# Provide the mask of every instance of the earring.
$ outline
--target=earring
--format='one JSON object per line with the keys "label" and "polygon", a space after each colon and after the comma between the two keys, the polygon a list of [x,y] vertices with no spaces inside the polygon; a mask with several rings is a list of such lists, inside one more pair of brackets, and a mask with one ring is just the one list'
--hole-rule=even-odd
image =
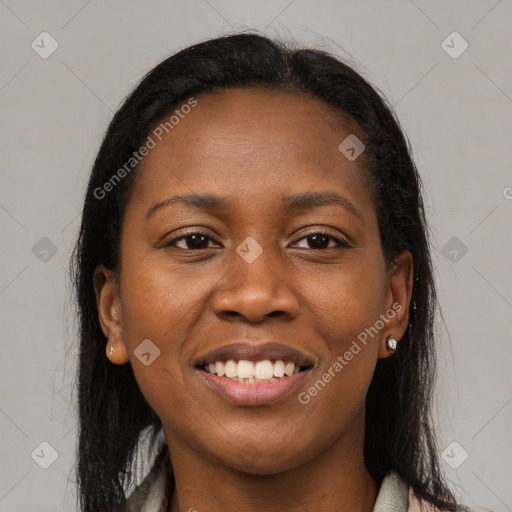
{"label": "earring", "polygon": [[110,354],[111,356],[114,350],[114,346],[112,345],[111,344]]}
{"label": "earring", "polygon": [[386,344],[388,348],[394,352],[396,352],[397,346],[397,341],[393,335],[389,335],[386,340]]}

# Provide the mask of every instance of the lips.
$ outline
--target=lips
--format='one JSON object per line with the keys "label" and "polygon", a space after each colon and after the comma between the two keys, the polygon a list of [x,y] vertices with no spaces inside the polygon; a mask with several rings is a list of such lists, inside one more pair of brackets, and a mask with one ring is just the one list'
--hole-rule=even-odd
{"label": "lips", "polygon": [[305,375],[314,365],[313,358],[291,347],[277,343],[256,344],[252,343],[237,343],[216,349],[198,358],[195,365],[203,382],[211,389],[215,391],[234,405],[245,406],[253,406],[271,403],[283,398],[299,386]]}

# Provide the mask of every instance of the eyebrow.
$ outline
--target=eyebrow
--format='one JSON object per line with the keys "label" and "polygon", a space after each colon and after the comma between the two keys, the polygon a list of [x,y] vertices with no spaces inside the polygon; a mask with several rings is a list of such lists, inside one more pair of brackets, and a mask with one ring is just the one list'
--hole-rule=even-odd
{"label": "eyebrow", "polygon": [[[285,213],[294,213],[322,206],[339,205],[363,221],[363,217],[361,211],[357,208],[348,199],[333,192],[306,192],[283,197],[281,209]],[[153,205],[146,214],[145,218],[147,220],[158,211],[171,205],[180,204],[211,212],[228,209],[231,203],[225,198],[217,195],[207,194],[189,193],[191,194],[175,195]]]}

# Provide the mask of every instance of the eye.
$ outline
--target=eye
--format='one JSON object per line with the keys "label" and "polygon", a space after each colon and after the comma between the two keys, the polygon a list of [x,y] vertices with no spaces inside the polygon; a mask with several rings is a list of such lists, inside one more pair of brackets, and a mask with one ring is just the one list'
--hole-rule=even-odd
{"label": "eye", "polygon": [[[213,238],[204,233],[198,232],[193,232],[188,234],[180,236],[170,240],[169,242],[165,243],[165,247],[173,246],[177,247],[181,249],[187,250],[208,249],[208,241],[213,241]],[[182,245],[178,245],[180,242]]]}
{"label": "eye", "polygon": [[[304,247],[306,248],[319,250],[323,249],[340,248],[338,247],[347,248],[352,247],[345,241],[340,238],[333,235],[327,232],[323,231],[314,231],[302,238],[298,241],[305,240],[312,247]],[[332,241],[336,242],[334,246],[328,244]]]}

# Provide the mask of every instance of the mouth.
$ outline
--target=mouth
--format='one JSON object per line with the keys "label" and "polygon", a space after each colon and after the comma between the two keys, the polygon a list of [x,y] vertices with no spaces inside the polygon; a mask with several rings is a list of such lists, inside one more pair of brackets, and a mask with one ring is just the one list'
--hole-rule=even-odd
{"label": "mouth", "polygon": [[200,358],[195,367],[203,381],[209,388],[215,391],[234,405],[243,406],[252,406],[268,404],[283,398],[293,392],[300,384],[305,376],[314,366],[313,358],[305,355],[290,347],[275,343],[260,345],[240,343],[218,349]]}

